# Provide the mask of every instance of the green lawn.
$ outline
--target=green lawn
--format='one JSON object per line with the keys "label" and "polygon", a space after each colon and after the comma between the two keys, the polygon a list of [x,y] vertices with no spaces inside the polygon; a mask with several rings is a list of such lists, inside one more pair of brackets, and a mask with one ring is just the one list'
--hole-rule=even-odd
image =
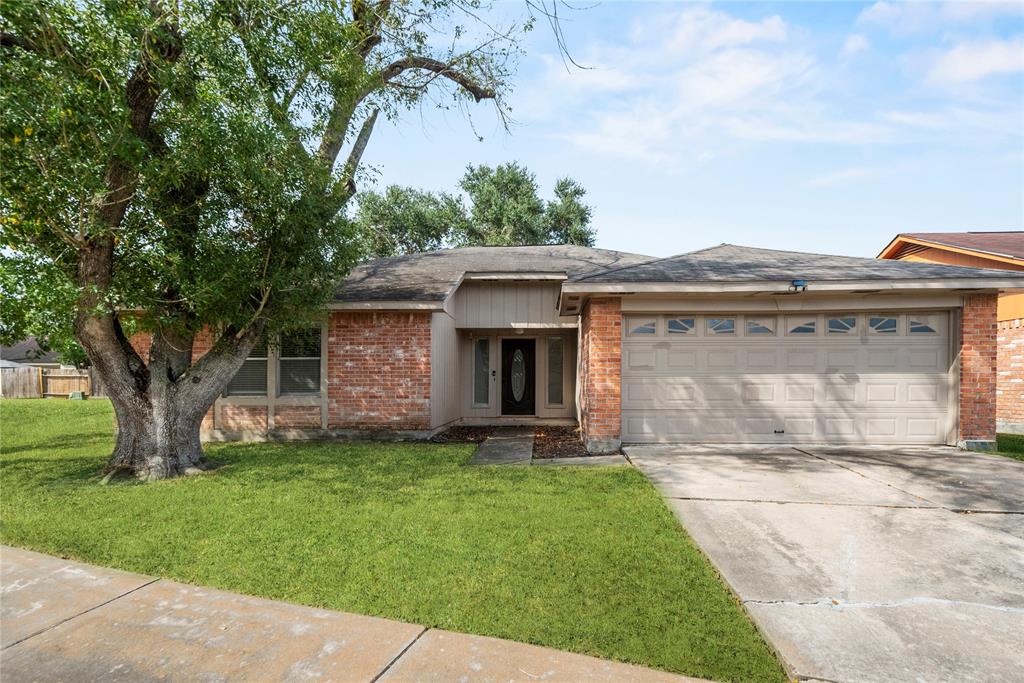
{"label": "green lawn", "polygon": [[107,401],[0,400],[0,539],[5,543],[109,566],[298,603],[394,618],[442,628],[507,638],[631,662],[700,677],[733,681],[784,681],[782,669],[738,604],[645,479],[633,468],[465,468],[470,446],[423,444],[223,444],[208,447],[212,457],[230,464],[214,474],[146,485],[125,482],[101,487],[97,474],[111,446],[112,413]]}
{"label": "green lawn", "polygon": [[1024,435],[1014,434],[997,434],[997,452],[1001,455],[1019,460],[1024,461]]}

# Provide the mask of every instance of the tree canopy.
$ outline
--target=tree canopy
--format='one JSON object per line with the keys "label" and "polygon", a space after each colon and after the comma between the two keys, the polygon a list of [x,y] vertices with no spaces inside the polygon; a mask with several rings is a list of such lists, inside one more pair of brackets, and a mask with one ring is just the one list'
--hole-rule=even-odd
{"label": "tree canopy", "polygon": [[355,221],[365,257],[380,257],[452,246],[488,245],[499,246],[558,244],[593,245],[597,234],[590,226],[591,208],[583,202],[586,191],[577,181],[566,177],[556,181],[552,200],[542,200],[534,174],[519,164],[512,162],[495,167],[470,165],[458,183],[466,198],[450,193],[435,193],[393,185],[387,187],[383,193],[369,191],[358,194]]}
{"label": "tree canopy", "polygon": [[[0,5],[0,44],[5,78],[0,100],[4,115],[0,128],[0,231],[4,318],[27,321],[40,315],[72,317],[74,333],[110,391],[120,425],[117,450],[111,464],[150,478],[175,475],[199,462],[198,422],[261,335],[304,323],[318,315],[340,277],[363,252],[344,211],[360,179],[361,160],[379,116],[398,118],[408,109],[422,105],[457,106],[491,100],[502,113],[502,97],[518,52],[517,35],[531,26],[531,18],[501,27],[483,20],[482,0],[311,0],[295,3],[273,0],[10,0]],[[154,335],[148,358],[140,357],[128,341],[124,321],[127,311]],[[214,348],[200,359],[192,358],[192,340],[202,328],[216,333]],[[39,277],[19,276],[35,264]]]}

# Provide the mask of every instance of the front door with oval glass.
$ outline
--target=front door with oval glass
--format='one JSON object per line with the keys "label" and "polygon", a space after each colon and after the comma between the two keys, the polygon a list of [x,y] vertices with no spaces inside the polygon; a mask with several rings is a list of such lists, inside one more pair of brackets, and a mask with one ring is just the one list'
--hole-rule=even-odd
{"label": "front door with oval glass", "polygon": [[535,339],[502,339],[502,394],[501,411],[503,415],[535,415]]}

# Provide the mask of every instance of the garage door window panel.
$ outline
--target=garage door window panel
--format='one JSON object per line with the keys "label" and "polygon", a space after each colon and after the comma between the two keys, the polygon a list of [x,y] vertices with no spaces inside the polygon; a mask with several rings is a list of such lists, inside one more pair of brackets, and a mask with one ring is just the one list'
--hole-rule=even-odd
{"label": "garage door window panel", "polygon": [[774,336],[776,333],[776,319],[765,317],[749,317],[745,319],[745,336],[761,337]]}
{"label": "garage door window panel", "polygon": [[857,333],[857,316],[845,316],[829,317],[827,319],[826,330],[829,335],[852,335]]}
{"label": "garage door window panel", "polygon": [[696,319],[693,317],[675,317],[667,319],[667,331],[669,335],[684,335],[696,333]]}
{"label": "garage door window panel", "polygon": [[909,333],[912,335],[934,335],[938,334],[938,324],[936,320],[936,316],[930,315],[909,315]]}
{"label": "garage door window panel", "polygon": [[706,331],[709,336],[730,335],[735,335],[736,323],[735,318],[706,318]]}
{"label": "garage door window panel", "polygon": [[814,316],[790,316],[786,318],[787,328],[787,334],[795,336],[813,336],[817,334],[817,318]]}
{"label": "garage door window panel", "polygon": [[869,316],[868,323],[868,329],[873,334],[877,334],[894,335],[898,333],[898,320],[897,316],[891,315],[880,315]]}
{"label": "garage door window panel", "polygon": [[631,317],[627,319],[627,334],[630,336],[653,336],[657,334],[657,320],[653,318],[645,318]]}

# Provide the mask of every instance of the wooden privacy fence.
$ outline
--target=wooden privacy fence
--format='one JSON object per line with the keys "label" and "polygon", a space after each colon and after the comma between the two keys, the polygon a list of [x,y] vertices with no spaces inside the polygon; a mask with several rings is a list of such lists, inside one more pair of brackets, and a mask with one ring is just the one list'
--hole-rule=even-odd
{"label": "wooden privacy fence", "polygon": [[0,368],[0,396],[10,398],[66,397],[73,392],[82,392],[86,395],[99,396],[105,395],[100,384],[96,379],[91,369],[78,370],[74,369],[26,367],[14,368]]}

